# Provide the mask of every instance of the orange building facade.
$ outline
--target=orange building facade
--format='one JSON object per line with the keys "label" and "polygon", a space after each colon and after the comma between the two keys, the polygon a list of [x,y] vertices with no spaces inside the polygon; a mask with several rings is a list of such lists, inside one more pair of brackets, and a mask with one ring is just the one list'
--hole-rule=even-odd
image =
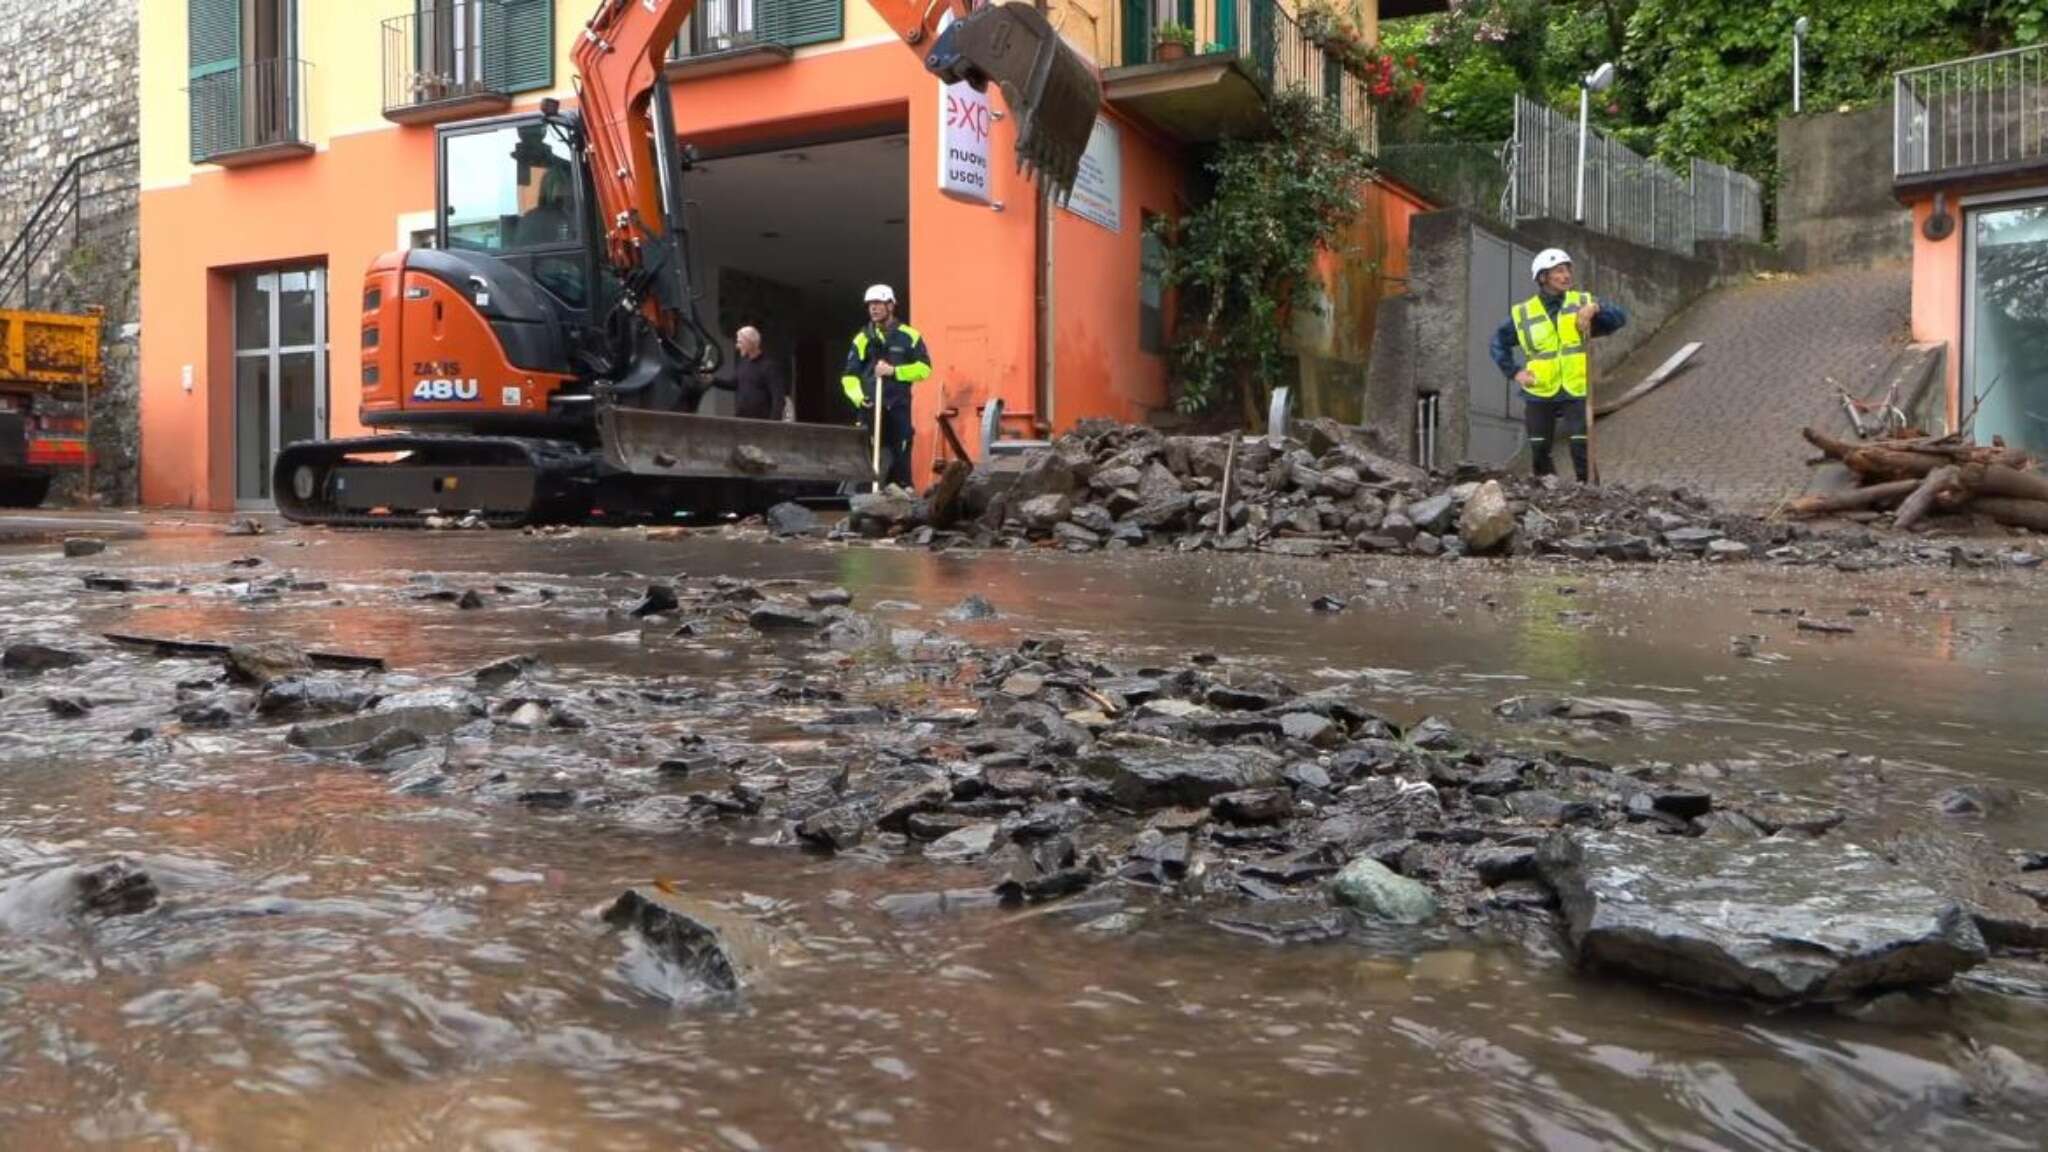
{"label": "orange building facade", "polygon": [[[860,0],[706,0],[669,65],[681,137],[700,157],[685,181],[701,310],[720,333],[753,323],[792,373],[798,420],[850,421],[835,380],[868,282],[891,282],[932,349],[935,375],[913,392],[919,478],[950,452],[939,426],[942,414],[975,454],[979,412],[1001,398],[1010,436],[1054,433],[1088,417],[1137,420],[1168,405],[1167,310],[1148,222],[1188,208],[1197,149],[1229,118],[1255,115],[1271,74],[1234,30],[1250,22],[1209,14],[1207,51],[1177,62],[1153,60],[1147,6],[1054,9],[1062,33],[1103,65],[1107,98],[1074,200],[1049,207],[1012,167],[1012,126],[995,99],[983,191],[941,188],[963,119],[937,81]],[[358,310],[364,273],[380,253],[434,242],[439,134],[451,123],[533,109],[545,98],[574,102],[568,54],[594,0],[165,0],[143,6],[142,496],[146,504],[222,510],[267,503],[269,459],[290,440],[357,435],[363,361]],[[1324,268],[1332,300],[1374,293],[1398,268],[1333,259]],[[1407,246],[1385,241],[1406,215],[1370,192],[1359,226],[1377,252],[1398,261]],[[1358,352],[1343,318],[1330,335],[1331,354]]]}

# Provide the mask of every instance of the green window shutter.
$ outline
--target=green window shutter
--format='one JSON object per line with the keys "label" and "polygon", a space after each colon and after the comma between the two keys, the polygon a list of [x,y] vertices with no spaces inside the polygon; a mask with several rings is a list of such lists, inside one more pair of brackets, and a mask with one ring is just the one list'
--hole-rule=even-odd
{"label": "green window shutter", "polygon": [[756,0],[755,27],[765,40],[792,47],[835,41],[843,38],[843,0]]}
{"label": "green window shutter", "polygon": [[1128,66],[1149,62],[1151,45],[1151,23],[1148,0],[1124,0],[1122,12],[1123,20],[1123,50],[1121,64]]}
{"label": "green window shutter", "polygon": [[241,0],[188,0],[188,44],[190,119],[190,158],[196,163],[237,146],[241,123]]}
{"label": "green window shutter", "polygon": [[498,73],[498,85],[508,93],[551,88],[555,83],[554,18],[554,0],[502,0],[504,33],[501,37],[504,47],[499,59],[502,71]]}

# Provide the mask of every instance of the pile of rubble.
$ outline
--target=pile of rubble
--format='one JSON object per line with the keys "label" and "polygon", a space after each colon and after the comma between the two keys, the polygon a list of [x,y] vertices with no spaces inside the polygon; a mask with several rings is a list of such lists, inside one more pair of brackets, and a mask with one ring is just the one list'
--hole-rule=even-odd
{"label": "pile of rubble", "polygon": [[[1764,559],[1787,564],[1832,563],[1845,568],[1960,561],[1951,547],[1880,537],[1860,525],[1830,532],[1733,513],[1683,490],[1598,487],[1467,469],[1435,474],[1379,454],[1357,430],[1319,419],[1299,426],[1300,438],[1280,440],[1169,436],[1150,428],[1101,422],[1084,424],[1046,448],[999,469],[951,473],[922,498],[899,492],[857,496],[841,533],[862,538],[899,537],[912,544],[1062,548],[1073,552],[1153,547],[1314,557],[1348,553],[1422,556],[1518,555],[1625,562]],[[1999,554],[1976,550],[1971,560],[2001,563]],[[2026,554],[2011,561],[2030,566],[2036,559]]]}

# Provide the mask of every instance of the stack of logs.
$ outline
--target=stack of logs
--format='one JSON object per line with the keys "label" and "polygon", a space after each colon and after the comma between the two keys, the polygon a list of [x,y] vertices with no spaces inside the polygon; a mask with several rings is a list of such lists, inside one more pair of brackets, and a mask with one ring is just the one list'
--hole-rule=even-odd
{"label": "stack of logs", "polygon": [[1860,487],[1842,492],[1807,496],[1791,501],[1784,510],[1794,516],[1809,516],[1896,508],[1893,528],[1907,530],[1938,512],[1979,513],[2003,525],[2048,532],[2048,479],[2034,469],[2034,463],[2025,453],[1997,443],[1981,447],[1958,435],[1935,437],[1920,436],[1864,442],[1838,440],[1810,427],[1803,429],[1804,438],[1824,453],[1823,461],[1839,461],[1855,475]]}

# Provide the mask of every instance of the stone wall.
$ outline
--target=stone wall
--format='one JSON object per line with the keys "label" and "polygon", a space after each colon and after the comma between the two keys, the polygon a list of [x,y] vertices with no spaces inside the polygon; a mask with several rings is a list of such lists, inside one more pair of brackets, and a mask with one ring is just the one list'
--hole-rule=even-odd
{"label": "stone wall", "polygon": [[[139,105],[139,0],[14,0],[0,24],[0,248],[11,245],[74,157],[137,138]],[[54,233],[46,256],[33,270],[26,287],[0,304],[76,313],[95,306],[105,309],[105,385],[94,399],[95,490],[102,503],[132,503],[137,499],[139,290],[138,154],[132,149],[108,157],[81,181],[76,218]],[[66,475],[57,485],[58,498],[78,497],[78,478]]]}
{"label": "stone wall", "polygon": [[1780,173],[1777,201],[1778,240],[1790,267],[1801,272],[1840,266],[1867,266],[1911,259],[1912,231],[1910,213],[1892,196],[1893,119],[1890,101],[1855,111],[1805,115],[1784,119],[1778,125],[1777,150]]}

